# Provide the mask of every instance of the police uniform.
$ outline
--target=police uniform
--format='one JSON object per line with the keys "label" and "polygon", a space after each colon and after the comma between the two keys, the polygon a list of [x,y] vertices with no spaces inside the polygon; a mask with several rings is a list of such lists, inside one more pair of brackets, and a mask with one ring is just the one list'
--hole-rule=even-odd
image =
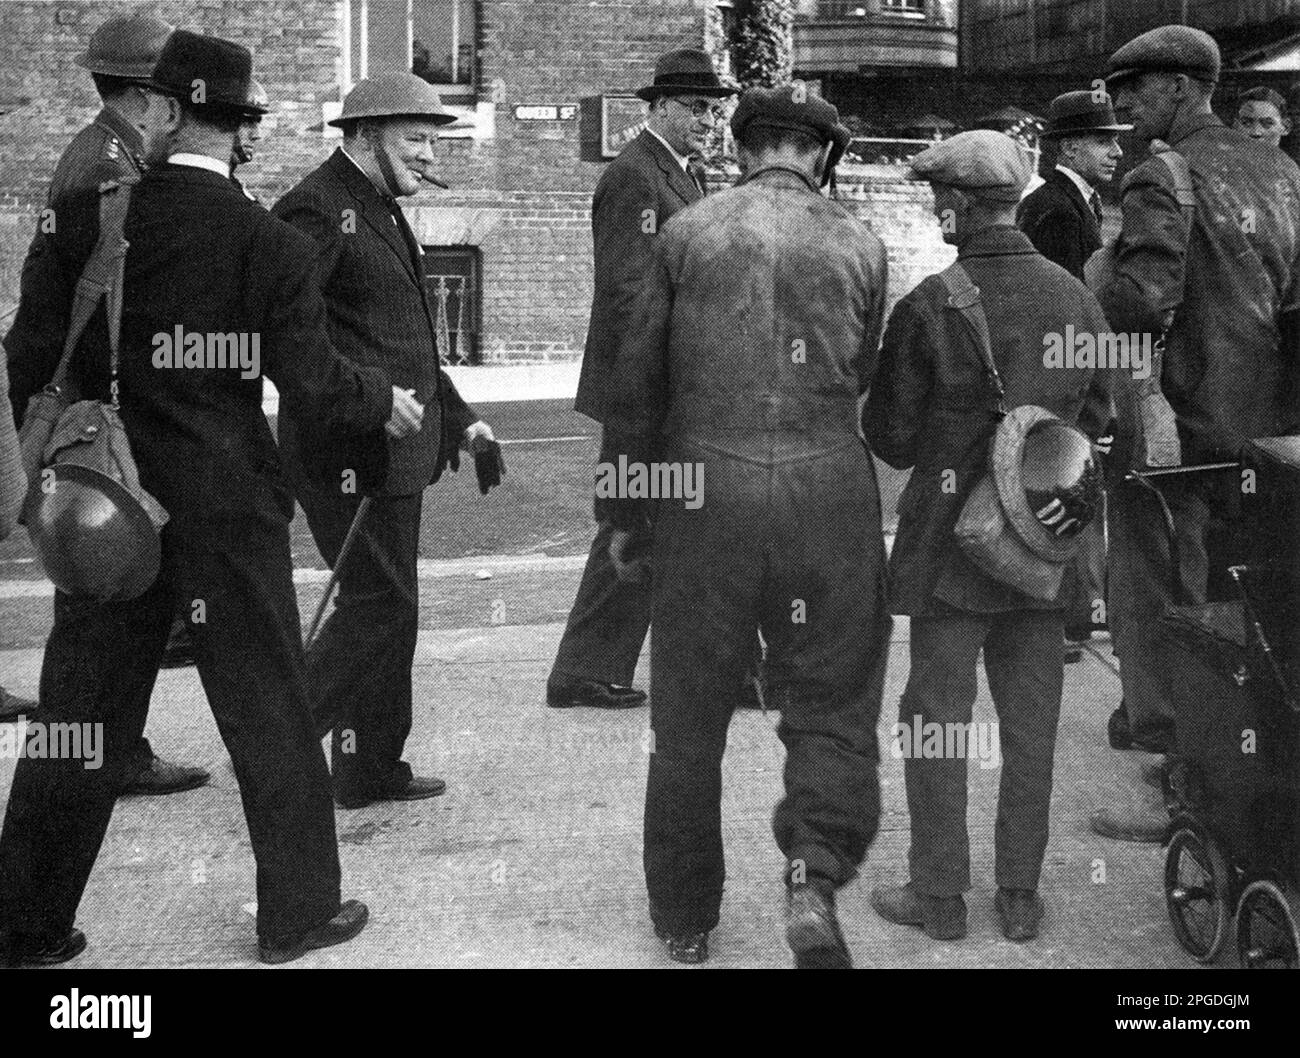
{"label": "police uniform", "polygon": [[[891,314],[862,426],[874,452],[889,464],[913,471],[899,502],[899,524],[890,562],[892,610],[911,617],[909,679],[898,710],[901,725],[969,723],[977,693],[977,663],[981,649],[1001,729],[1002,767],[995,838],[996,884],[1006,890],[1036,890],[1048,833],[1054,743],[1063,679],[1063,623],[1059,602],[1035,600],[978,570],[958,548],[953,529],[968,495],[986,469],[996,410],[977,341],[939,276],[928,277],[901,300]],[[1024,234],[1008,224],[975,231],[959,245],[958,260],[981,293],[995,360],[1006,390],[1006,406],[1039,405],[1096,437],[1109,405],[1104,387],[1089,368],[1044,367],[1044,336],[1072,326],[1081,333],[1106,330],[1100,308],[1083,284],[1038,254]],[[878,890],[874,902],[890,920],[917,924],[918,896],[952,901],[971,885],[966,820],[967,759],[923,759],[914,751],[904,762],[911,827],[910,886]],[[1015,142],[997,132],[963,133],[916,156],[911,163],[918,176],[1006,203],[1016,203],[1030,175],[1028,160]]]}
{"label": "police uniform", "polygon": [[[1190,222],[1179,204],[1171,167],[1154,156],[1129,172],[1122,187],[1123,225],[1115,248],[1113,272],[1097,295],[1116,332],[1166,332],[1161,388],[1176,414],[1183,465],[1236,459],[1246,439],[1294,432],[1298,424],[1293,374],[1295,355],[1283,337],[1283,319],[1300,307],[1300,169],[1289,157],[1226,127],[1209,112],[1178,117],[1157,152],[1169,148],[1186,159],[1196,200]],[[1156,497],[1134,484],[1118,484],[1111,491],[1110,613],[1130,726],[1134,736],[1168,741],[1174,712],[1154,640],[1157,618],[1166,604],[1205,602],[1208,572],[1206,536],[1214,512],[1232,513],[1237,479],[1200,474],[1166,478],[1158,483],[1174,518],[1179,568],[1173,569],[1165,523]],[[1139,36],[1112,55],[1108,80],[1111,90],[1145,71],[1179,71],[1212,83],[1220,72],[1218,48],[1206,33],[1183,26],[1166,26]],[[1134,408],[1116,391],[1120,417],[1114,460],[1121,471],[1137,466]]]}
{"label": "police uniform", "polygon": [[[645,279],[645,288],[614,362],[609,419],[630,462],[701,467],[707,490],[692,510],[681,498],[659,500],[653,532],[651,681],[653,744],[646,793],[644,858],[652,921],[662,937],[707,934],[718,922],[724,879],[721,764],[736,688],[747,669],[757,626],[766,640],[768,686],[782,711],[778,734],[786,748],[785,795],[775,811],[774,834],[792,872],[832,891],[852,878],[876,832],[879,810],[876,731],[888,642],[879,498],[873,465],[856,432],[856,402],[874,372],[886,287],[886,256],[880,240],[842,206],[822,196],[801,172],[774,165],[749,172],[740,185],[683,209],[663,228]],[[742,98],[733,120],[782,121],[828,140],[838,127],[834,108],[812,96],[801,105],[776,88]],[[634,500],[608,504],[615,526],[637,526]]]}

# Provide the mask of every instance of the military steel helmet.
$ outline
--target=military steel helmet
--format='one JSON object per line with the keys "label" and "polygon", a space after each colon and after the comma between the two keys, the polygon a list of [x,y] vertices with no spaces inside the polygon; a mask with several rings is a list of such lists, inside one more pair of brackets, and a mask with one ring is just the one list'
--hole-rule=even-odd
{"label": "military steel helmet", "polygon": [[1099,508],[1102,494],[1102,475],[1094,457],[1091,441],[1081,432],[1042,407],[1027,405],[1012,410],[1000,423],[995,437],[992,464],[996,486],[1002,506],[1017,535],[1030,549],[1044,559],[1060,562],[1072,558],[1076,550],[1075,538],[1090,523]]}
{"label": "military steel helmet", "polygon": [[89,467],[73,463],[56,463],[45,471],[53,475],[47,488],[44,481],[31,488],[22,517],[47,575],[59,590],[70,595],[105,602],[129,601],[140,596],[155,582],[160,568],[161,548],[159,534],[142,504],[122,483]]}
{"label": "military steel helmet", "polygon": [[73,61],[93,73],[131,79],[147,79],[151,77],[158,59],[167,40],[173,31],[173,25],[147,14],[120,15],[110,18],[97,28],[91,36],[87,49]]}
{"label": "military steel helmet", "polygon": [[457,115],[444,109],[437,91],[427,82],[412,73],[396,72],[363,79],[346,95],[340,115],[327,123],[338,128],[360,119],[393,118],[403,117],[427,120],[437,124],[451,124],[457,120]]}

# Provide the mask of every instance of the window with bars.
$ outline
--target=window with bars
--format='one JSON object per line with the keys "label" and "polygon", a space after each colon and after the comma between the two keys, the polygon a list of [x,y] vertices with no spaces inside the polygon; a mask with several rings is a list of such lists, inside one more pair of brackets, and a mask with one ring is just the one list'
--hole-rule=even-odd
{"label": "window with bars", "polygon": [[425,281],[435,315],[436,336],[440,355],[444,363],[455,366],[480,363],[481,302],[481,253],[478,247],[462,246],[425,246]]}

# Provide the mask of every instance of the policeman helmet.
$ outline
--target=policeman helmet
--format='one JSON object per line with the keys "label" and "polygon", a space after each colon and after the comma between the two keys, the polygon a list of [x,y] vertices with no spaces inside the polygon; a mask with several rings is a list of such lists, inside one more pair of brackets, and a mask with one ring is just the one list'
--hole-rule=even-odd
{"label": "policeman helmet", "polygon": [[1040,557],[1057,562],[1068,561],[1076,553],[1078,534],[1092,521],[1100,506],[1103,488],[1101,472],[1094,457],[1091,443],[1085,435],[1042,407],[1027,405],[1012,410],[999,425],[995,438],[992,463],[996,487],[1005,513],[1020,539]]}
{"label": "policeman helmet", "polygon": [[91,36],[86,51],[76,57],[75,62],[92,73],[130,79],[150,79],[165,43],[173,30],[172,25],[151,15],[141,13],[133,15],[119,15],[111,17],[98,27]]}
{"label": "policeman helmet", "polygon": [[22,518],[48,576],[58,589],[69,595],[105,602],[129,601],[143,594],[156,580],[160,566],[160,536],[144,507],[126,487],[109,476],[77,463],[57,463],[45,470],[53,478],[32,488]]}
{"label": "policeman helmet", "polygon": [[360,119],[396,118],[400,117],[417,118],[441,125],[456,122],[457,115],[444,109],[437,91],[426,81],[412,73],[394,72],[363,79],[350,91],[344,100],[342,110],[338,117],[328,122],[329,125],[342,128]]}

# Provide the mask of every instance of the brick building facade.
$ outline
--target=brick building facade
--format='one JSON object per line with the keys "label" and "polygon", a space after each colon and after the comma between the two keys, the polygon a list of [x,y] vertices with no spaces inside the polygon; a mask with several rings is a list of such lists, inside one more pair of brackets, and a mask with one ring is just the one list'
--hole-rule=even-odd
{"label": "brick building facade", "polygon": [[[469,127],[440,144],[438,173],[451,190],[423,192],[403,202],[413,226],[429,253],[430,283],[443,293],[449,351],[484,362],[567,360],[581,355],[592,291],[590,197],[602,166],[600,96],[624,95],[649,80],[656,55],[682,46],[721,45],[722,12],[712,0],[153,0],[91,4],[82,0],[11,0],[0,4],[0,97],[29,100],[0,119],[0,314],[16,302],[18,270],[57,157],[72,136],[99,107],[89,75],[72,62],[95,27],[118,10],[150,10],[173,23],[236,39],[254,49],[256,75],[268,88],[276,110],[253,164],[240,170],[241,181],[270,204],[338,144],[323,123],[358,77],[419,58]],[[891,301],[947,258],[927,210],[928,190],[888,173],[851,176],[845,197],[880,230],[895,259]]]}

